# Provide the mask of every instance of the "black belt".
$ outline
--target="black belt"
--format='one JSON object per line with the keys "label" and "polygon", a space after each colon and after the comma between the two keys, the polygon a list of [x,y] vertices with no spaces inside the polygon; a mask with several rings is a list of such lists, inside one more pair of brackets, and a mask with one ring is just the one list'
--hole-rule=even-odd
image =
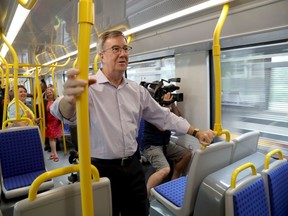
{"label": "black belt", "polygon": [[132,155],[132,156],[120,158],[118,159],[107,159],[91,158],[92,163],[93,162],[100,163],[102,164],[113,165],[125,166],[129,165],[134,158],[135,156],[135,154]]}

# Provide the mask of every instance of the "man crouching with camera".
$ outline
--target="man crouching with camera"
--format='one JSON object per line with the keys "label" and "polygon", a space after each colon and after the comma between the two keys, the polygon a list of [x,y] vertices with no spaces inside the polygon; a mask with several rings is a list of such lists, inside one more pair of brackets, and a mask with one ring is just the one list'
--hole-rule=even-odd
{"label": "man crouching with camera", "polygon": [[[171,131],[162,129],[157,127],[150,123],[145,121],[143,136],[142,141],[142,152],[144,156],[151,164],[156,171],[149,178],[147,184],[147,190],[148,198],[150,195],[150,189],[162,183],[168,176],[170,172],[170,166],[168,160],[173,162],[173,173],[171,179],[172,180],[180,177],[183,172],[187,167],[190,161],[192,154],[192,152],[184,147],[176,144],[170,141]],[[167,107],[172,112],[178,116],[181,116],[179,109],[173,101],[173,95],[169,92],[162,96],[161,101],[164,103],[161,103],[163,107]]]}

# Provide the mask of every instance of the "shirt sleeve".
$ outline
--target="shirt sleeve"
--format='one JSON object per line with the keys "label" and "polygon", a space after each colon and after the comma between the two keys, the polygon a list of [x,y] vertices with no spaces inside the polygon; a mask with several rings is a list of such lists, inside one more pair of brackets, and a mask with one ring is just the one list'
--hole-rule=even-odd
{"label": "shirt sleeve", "polygon": [[62,114],[59,109],[59,106],[60,102],[64,96],[60,96],[62,97],[58,97],[53,103],[50,108],[50,113],[56,118],[70,125],[76,125],[76,112],[74,116],[69,119],[64,118]]}

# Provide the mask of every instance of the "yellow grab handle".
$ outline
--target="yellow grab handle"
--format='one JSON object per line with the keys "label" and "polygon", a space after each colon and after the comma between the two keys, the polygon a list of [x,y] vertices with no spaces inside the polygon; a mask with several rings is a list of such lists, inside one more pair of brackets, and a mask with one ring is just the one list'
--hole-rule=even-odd
{"label": "yellow grab handle", "polygon": [[271,156],[277,153],[279,154],[279,159],[282,160],[283,160],[284,156],[283,158],[283,154],[281,150],[279,149],[275,149],[273,150],[268,153],[267,154],[265,158],[264,167],[264,169],[269,169],[269,163]]}
{"label": "yellow grab handle", "polygon": [[231,180],[231,188],[235,188],[236,186],[236,180],[239,173],[244,170],[250,167],[251,167],[252,171],[252,175],[256,175],[256,168],[253,163],[249,162],[235,169],[232,175]]}
{"label": "yellow grab handle", "polygon": [[[42,174],[35,179],[31,185],[28,196],[28,198],[31,202],[32,201],[36,199],[37,192],[40,185],[45,181],[49,179],[63,175],[74,172],[78,172],[80,167],[78,163],[77,165],[74,165],[56,169],[54,170],[48,171]],[[99,182],[100,180],[99,173],[96,167],[92,165],[91,166],[91,171],[93,178],[93,179],[95,182]]]}
{"label": "yellow grab handle", "polygon": [[14,118],[7,119],[7,120],[3,122],[2,127],[3,130],[6,129],[7,126],[6,125],[10,122],[20,121],[18,122],[27,121],[31,127],[32,125],[33,127],[34,123],[30,118],[22,117],[20,119]]}

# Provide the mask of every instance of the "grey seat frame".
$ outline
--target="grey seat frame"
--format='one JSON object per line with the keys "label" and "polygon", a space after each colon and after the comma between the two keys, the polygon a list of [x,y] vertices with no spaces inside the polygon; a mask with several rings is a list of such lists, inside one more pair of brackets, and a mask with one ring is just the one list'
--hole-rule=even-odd
{"label": "grey seat frame", "polygon": [[[63,186],[38,194],[35,200],[31,201],[27,199],[22,200],[16,203],[14,207],[14,216],[77,216],[82,215],[81,197],[80,182],[72,184]],[[100,178],[100,182],[92,182],[94,215],[101,216],[112,216],[112,202],[110,184],[110,180],[107,178]]]}
{"label": "grey seat frame", "polygon": [[227,142],[219,142],[209,146],[205,149],[197,149],[193,156],[192,161],[187,177],[186,187],[184,195],[184,200],[182,206],[178,207],[173,204],[160,194],[153,188],[151,189],[151,193],[156,199],[159,202],[173,214],[170,215],[188,216],[193,212],[198,192],[199,187],[204,178],[208,175],[230,164],[233,147],[233,143]]}

